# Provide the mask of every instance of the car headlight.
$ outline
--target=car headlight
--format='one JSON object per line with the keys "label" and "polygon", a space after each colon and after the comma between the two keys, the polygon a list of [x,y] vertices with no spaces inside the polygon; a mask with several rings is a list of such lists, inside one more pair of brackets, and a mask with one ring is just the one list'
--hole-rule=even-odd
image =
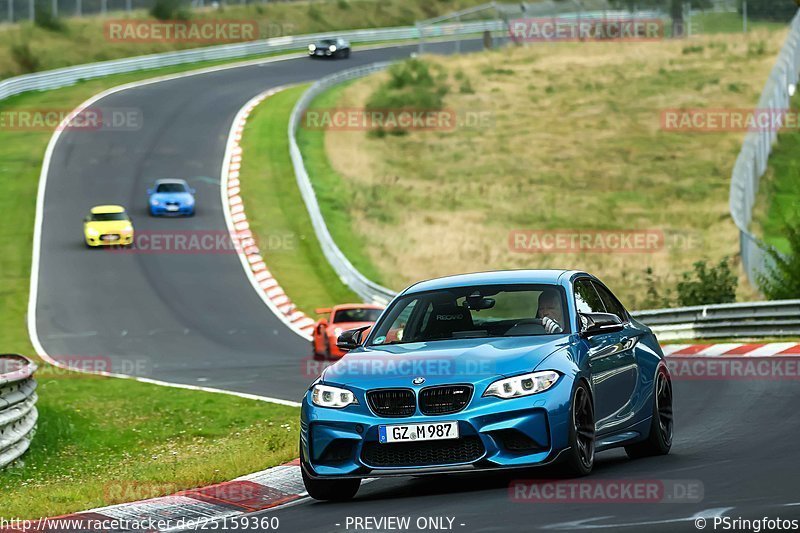
{"label": "car headlight", "polygon": [[334,45],[331,45],[329,48],[329,49],[331,52],[335,52],[337,49],[338,48]]}
{"label": "car headlight", "polygon": [[498,380],[489,385],[483,395],[484,397],[489,396],[495,396],[503,399],[507,399],[526,396],[546,391],[556,383],[559,377],[558,373],[554,371],[540,371],[509,378]]}
{"label": "car headlight", "polygon": [[152,204],[150,205],[156,206],[160,203],[159,202],[157,198],[151,198],[150,203]]}
{"label": "car headlight", "polygon": [[339,409],[358,402],[353,393],[346,389],[321,384],[317,384],[312,387],[312,400],[313,404],[322,407],[335,408]]}
{"label": "car headlight", "polygon": [[195,201],[193,197],[192,198],[191,196],[187,198],[185,203],[188,205],[193,205]]}
{"label": "car headlight", "polygon": [[133,227],[131,226],[126,227],[121,229],[121,234],[128,234],[133,232]]}
{"label": "car headlight", "polygon": [[91,227],[87,229],[87,233],[91,236],[95,237],[99,235],[99,231],[96,229]]}
{"label": "car headlight", "polygon": [[309,51],[313,52],[314,51],[316,50],[316,46],[314,44],[310,44],[308,47]]}
{"label": "car headlight", "polygon": [[334,329],[334,335],[338,340],[338,338],[342,333],[343,332],[342,328],[338,328],[338,327]]}

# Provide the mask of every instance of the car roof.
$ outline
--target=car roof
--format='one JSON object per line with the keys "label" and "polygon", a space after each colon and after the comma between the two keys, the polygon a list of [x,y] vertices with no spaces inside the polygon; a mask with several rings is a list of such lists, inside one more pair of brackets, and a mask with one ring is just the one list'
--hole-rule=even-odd
{"label": "car roof", "polygon": [[168,178],[166,179],[159,179],[155,181],[155,186],[157,186],[163,184],[175,184],[188,185],[188,183],[183,179],[172,178]]}
{"label": "car roof", "polygon": [[363,304],[342,304],[334,306],[332,309],[333,312],[340,310],[357,309],[376,309],[380,310],[384,309],[384,306],[375,304],[361,303]]}
{"label": "car roof", "polygon": [[123,213],[125,212],[125,208],[119,205],[100,205],[92,208],[90,212],[93,214],[104,214]]}
{"label": "car roof", "polygon": [[560,284],[564,277],[570,277],[581,272],[577,271],[559,269],[543,270],[532,270],[515,270],[493,271],[454,275],[419,282],[406,289],[402,294],[407,294],[458,287],[477,285],[508,284]]}

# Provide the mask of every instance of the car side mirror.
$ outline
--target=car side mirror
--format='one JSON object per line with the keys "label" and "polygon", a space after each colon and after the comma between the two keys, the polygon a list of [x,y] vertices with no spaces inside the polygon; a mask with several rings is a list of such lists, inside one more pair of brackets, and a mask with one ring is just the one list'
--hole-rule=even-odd
{"label": "car side mirror", "polygon": [[372,327],[373,326],[362,326],[362,327],[345,331],[339,336],[336,343],[337,347],[344,351],[349,351],[358,348],[362,343],[362,336],[364,331]]}
{"label": "car side mirror", "polygon": [[148,188],[147,190],[147,194],[150,195],[154,194],[153,193],[153,189],[152,188]]}
{"label": "car side mirror", "polygon": [[196,191],[194,188],[190,188],[189,190],[190,194],[194,194],[193,195],[197,192]]}
{"label": "car side mirror", "polygon": [[585,338],[589,338],[597,335],[622,331],[624,328],[624,324],[621,318],[614,314],[606,313],[579,313],[581,325],[581,330],[580,335]]}
{"label": "car side mirror", "polygon": [[87,216],[89,215],[85,216],[83,220],[85,224],[91,221],[91,216]]}

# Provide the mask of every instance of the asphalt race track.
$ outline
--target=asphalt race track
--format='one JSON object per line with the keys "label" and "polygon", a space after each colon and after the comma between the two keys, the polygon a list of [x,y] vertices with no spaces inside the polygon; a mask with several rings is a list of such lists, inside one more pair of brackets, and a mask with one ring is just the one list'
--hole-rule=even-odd
{"label": "asphalt race track", "polygon": [[[227,232],[220,196],[219,179],[228,134],[236,112],[250,99],[270,87],[310,81],[342,69],[408,56],[416,46],[358,51],[349,60],[319,61],[301,58],[196,75],[134,88],[110,95],[91,105],[109,117],[112,110],[132,110],[141,116],[139,129],[81,129],[62,132],[51,159],[45,194],[36,318],[39,339],[49,356],[73,366],[96,367],[112,366],[113,371],[172,382],[220,388],[297,401],[311,382],[300,361],[310,355],[310,344],[288,328],[267,308],[247,279],[235,253],[112,253],[101,249],[86,250],[82,241],[82,220],[92,206],[105,203],[122,204],[129,210],[137,232]],[[156,178],[185,177],[197,191],[197,214],[194,218],[166,219],[148,217],[146,191]],[[479,49],[480,42],[466,42],[463,49]],[[453,44],[441,44],[439,50],[453,50]]]}
{"label": "asphalt race track", "polygon": [[[698,531],[694,522],[697,517],[723,516],[749,518],[800,518],[800,492],[797,438],[800,434],[800,415],[797,408],[800,395],[800,383],[792,381],[677,381],[674,385],[676,431],[671,455],[630,461],[621,449],[598,454],[593,475],[580,481],[597,482],[603,480],[620,482],[634,479],[651,481],[668,487],[674,479],[680,487],[702,487],[702,500],[685,503],[650,502],[620,503],[540,503],[512,501],[508,487],[513,480],[535,480],[539,488],[559,477],[555,469],[534,469],[498,474],[451,475],[446,477],[385,479],[364,484],[354,501],[343,504],[306,501],[299,505],[273,511],[280,519],[281,526],[292,531],[345,531],[347,517],[412,516],[412,525],[417,517],[451,517],[456,532],[589,531],[600,529],[631,531]],[[710,518],[704,530],[714,531]],[[682,494],[665,489],[664,494]]]}
{"label": "asphalt race track", "polygon": [[[80,222],[91,205],[117,202],[129,208],[138,232],[179,231],[226,231],[218,183],[228,132],[236,112],[252,97],[270,87],[312,80],[336,70],[409,55],[414,46],[356,51],[348,61],[287,60],[181,78],[115,93],[94,104],[99,107],[140,110],[143,127],[134,131],[70,131],[62,133],[52,157],[45,196],[36,322],[40,343],[53,358],[69,361],[85,357],[110,358],[115,370],[178,383],[208,386],[298,401],[310,380],[301,369],[301,360],[310,354],[308,343],[285,326],[266,307],[247,280],[237,256],[231,253],[203,254],[116,253],[84,249]],[[800,389],[798,381],[676,381],[675,386],[676,435],[671,456],[629,461],[620,450],[601,454],[591,481],[607,479],[675,480],[702,487],[702,498],[688,503],[535,503],[510,501],[508,485],[514,479],[552,480],[558,472],[543,470],[501,474],[382,480],[365,484],[354,501],[345,505],[307,501],[270,512],[280,518],[282,531],[347,531],[347,517],[411,516],[452,518],[455,531],[502,531],[602,529],[696,531],[695,517],[719,515],[748,518],[800,518],[800,415],[797,408]],[[146,189],[156,178],[186,177],[197,190],[198,214],[192,219],[154,219],[146,216]]]}

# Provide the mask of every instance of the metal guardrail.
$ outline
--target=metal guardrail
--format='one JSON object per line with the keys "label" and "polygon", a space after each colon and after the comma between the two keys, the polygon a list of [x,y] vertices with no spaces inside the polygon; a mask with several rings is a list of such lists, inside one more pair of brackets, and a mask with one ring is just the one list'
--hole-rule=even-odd
{"label": "metal guardrail", "polygon": [[[740,233],[740,250],[743,266],[750,282],[756,287],[759,273],[765,273],[769,258],[759,244],[759,240],[750,232],[754,206],[756,202],[760,179],[767,169],[769,156],[778,134],[777,128],[771,126],[758,131],[751,131],[746,136],[732,173],[730,192],[730,213]],[[790,31],[760,98],[757,109],[772,115],[789,109],[793,88],[797,85],[800,68],[800,10],[790,23]]]}
{"label": "metal guardrail", "polygon": [[632,312],[634,317],[652,328],[660,340],[731,338],[784,337],[800,337],[800,300],[771,301],[712,305]]}
{"label": "metal guardrail", "polygon": [[[286,52],[303,50],[310,42],[329,37],[341,37],[355,43],[363,43],[415,39],[420,36],[416,26],[390,28],[354,30],[281,37],[249,42],[214,46],[121,59],[68,67],[10,78],[0,81],[0,100],[29,91],[48,90],[68,86],[80,81],[111,75],[205,61],[235,59],[281,52]],[[426,32],[426,37],[444,37],[474,34],[497,27],[498,21],[478,21],[466,23],[439,25],[434,32]]]}
{"label": "metal guardrail", "polygon": [[38,418],[38,412],[35,405],[38,398],[36,392],[37,384],[33,376],[37,368],[36,364],[21,355],[11,354],[2,354],[0,358],[0,468],[4,467],[18,458],[28,449],[35,432]]}
{"label": "metal guardrail", "polygon": [[296,134],[303,116],[314,99],[329,88],[340,83],[387,69],[391,62],[383,62],[340,72],[317,81],[303,94],[294,107],[290,116],[288,132],[290,153],[298,186],[310,217],[316,235],[326,258],[344,284],[348,286],[365,301],[386,304],[394,297],[395,292],[369,280],[354,267],[336,244],[328,229],[320,209],[318,201],[304,163],[296,138]]}
{"label": "metal guardrail", "polygon": [[[723,304],[632,312],[633,316],[652,328],[660,340],[767,337],[800,336],[800,300]],[[291,114],[288,133],[291,156],[298,185],[310,216],[316,234],[326,258],[344,283],[366,301],[386,304],[395,296],[395,292],[368,279],[352,265],[335,243],[326,225],[296,140],[296,134],[304,113],[308,110],[314,99],[332,86],[386,69],[391,63],[379,63],[338,73],[321,79],[312,85],[297,102]]]}

